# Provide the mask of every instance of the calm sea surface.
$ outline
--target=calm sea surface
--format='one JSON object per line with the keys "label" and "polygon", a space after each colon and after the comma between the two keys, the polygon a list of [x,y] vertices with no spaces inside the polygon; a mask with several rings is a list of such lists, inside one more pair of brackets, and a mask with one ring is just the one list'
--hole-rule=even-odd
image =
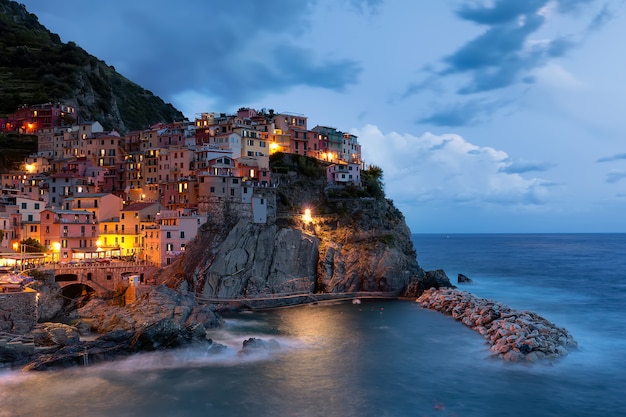
{"label": "calm sea surface", "polygon": [[[349,303],[298,307],[270,312],[239,314],[227,318],[227,326],[210,337],[230,347],[225,354],[210,357],[200,350],[184,350],[142,355],[110,364],[44,373],[0,372],[0,417],[27,416],[153,416],[604,416],[626,416],[626,234],[541,235],[413,235],[419,261],[424,269],[444,269],[454,283],[459,272],[471,277],[475,283],[461,287],[479,296],[494,299],[516,308],[532,310],[571,332],[581,347],[557,363],[533,365],[508,364],[491,357],[482,337],[454,320],[435,312],[420,309],[414,302],[364,301],[360,306]],[[282,347],[275,352],[250,356],[237,355],[242,341],[248,337],[276,338]]]}

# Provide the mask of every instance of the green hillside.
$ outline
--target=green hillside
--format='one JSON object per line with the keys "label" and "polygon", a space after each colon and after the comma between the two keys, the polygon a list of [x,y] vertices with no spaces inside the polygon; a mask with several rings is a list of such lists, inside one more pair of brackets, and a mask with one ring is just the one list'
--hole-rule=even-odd
{"label": "green hillside", "polygon": [[170,104],[122,76],[104,62],[92,56],[72,42],[63,43],[58,35],[51,32],[39,23],[37,16],[28,12],[22,4],[7,0],[0,0],[0,116],[12,113],[22,104],[37,104],[49,102],[63,102],[78,108],[80,120],[99,121],[107,130],[114,129],[124,133],[129,130],[142,129],[156,122],[167,122],[184,120],[184,115]]}

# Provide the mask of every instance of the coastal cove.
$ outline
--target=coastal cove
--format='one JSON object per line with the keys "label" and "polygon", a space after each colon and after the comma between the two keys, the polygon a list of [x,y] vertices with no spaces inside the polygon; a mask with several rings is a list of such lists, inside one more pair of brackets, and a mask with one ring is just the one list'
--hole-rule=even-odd
{"label": "coastal cove", "polygon": [[[444,268],[452,281],[461,272],[475,281],[460,288],[478,296],[493,299],[515,308],[534,311],[570,331],[581,347],[558,361],[547,364],[515,364],[493,359],[481,336],[450,317],[422,308],[415,302],[365,301],[361,304],[311,305],[272,311],[227,315],[225,328],[210,331],[211,338],[229,347],[222,355],[208,356],[205,352],[190,349],[144,354],[107,364],[41,373],[4,372],[0,377],[1,416],[31,415],[182,416],[292,415],[297,416],[397,416],[411,415],[504,416],[532,415],[541,416],[578,416],[621,415],[626,409],[621,389],[626,383],[622,368],[626,343],[624,323],[625,263],[622,256],[626,243],[625,235],[412,235],[423,269]],[[238,356],[242,341],[251,337],[278,340],[279,350],[254,355]]]}

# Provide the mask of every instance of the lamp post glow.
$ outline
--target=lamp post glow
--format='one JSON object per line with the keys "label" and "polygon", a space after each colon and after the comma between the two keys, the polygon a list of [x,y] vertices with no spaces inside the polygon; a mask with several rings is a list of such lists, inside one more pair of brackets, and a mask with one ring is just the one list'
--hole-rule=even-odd
{"label": "lamp post glow", "polygon": [[308,223],[312,222],[311,210],[307,208],[306,210],[305,208],[304,214],[302,215],[302,219],[305,223],[309,224]]}
{"label": "lamp post glow", "polygon": [[59,242],[54,242],[52,245],[53,251],[52,258],[53,264],[55,261],[55,253],[59,253],[59,261],[60,259],[60,248],[61,246]]}

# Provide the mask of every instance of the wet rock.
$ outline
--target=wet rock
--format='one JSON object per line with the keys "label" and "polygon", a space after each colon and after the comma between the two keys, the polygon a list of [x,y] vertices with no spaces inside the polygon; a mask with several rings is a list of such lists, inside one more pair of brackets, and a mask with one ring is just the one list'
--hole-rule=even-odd
{"label": "wet rock", "polygon": [[210,343],[210,344],[207,350],[207,353],[212,354],[218,354],[222,353],[228,349],[225,345],[219,343],[213,342],[210,338],[208,342]]}
{"label": "wet rock", "polygon": [[271,339],[267,341],[262,339],[256,338],[250,338],[242,342],[242,348],[239,352],[239,354],[248,354],[257,351],[263,351],[276,350],[280,348],[280,345],[278,341],[274,339]]}
{"label": "wet rock", "polygon": [[473,283],[473,280],[470,278],[463,274],[458,274],[457,279],[457,283],[462,284],[466,284],[464,283],[470,284],[468,283]]}
{"label": "wet rock", "polygon": [[59,323],[47,322],[49,323],[43,323],[37,324],[35,328],[32,332],[34,342],[36,346],[56,346],[54,345],[63,346],[72,345],[78,343],[80,339],[79,331],[75,327]]}

